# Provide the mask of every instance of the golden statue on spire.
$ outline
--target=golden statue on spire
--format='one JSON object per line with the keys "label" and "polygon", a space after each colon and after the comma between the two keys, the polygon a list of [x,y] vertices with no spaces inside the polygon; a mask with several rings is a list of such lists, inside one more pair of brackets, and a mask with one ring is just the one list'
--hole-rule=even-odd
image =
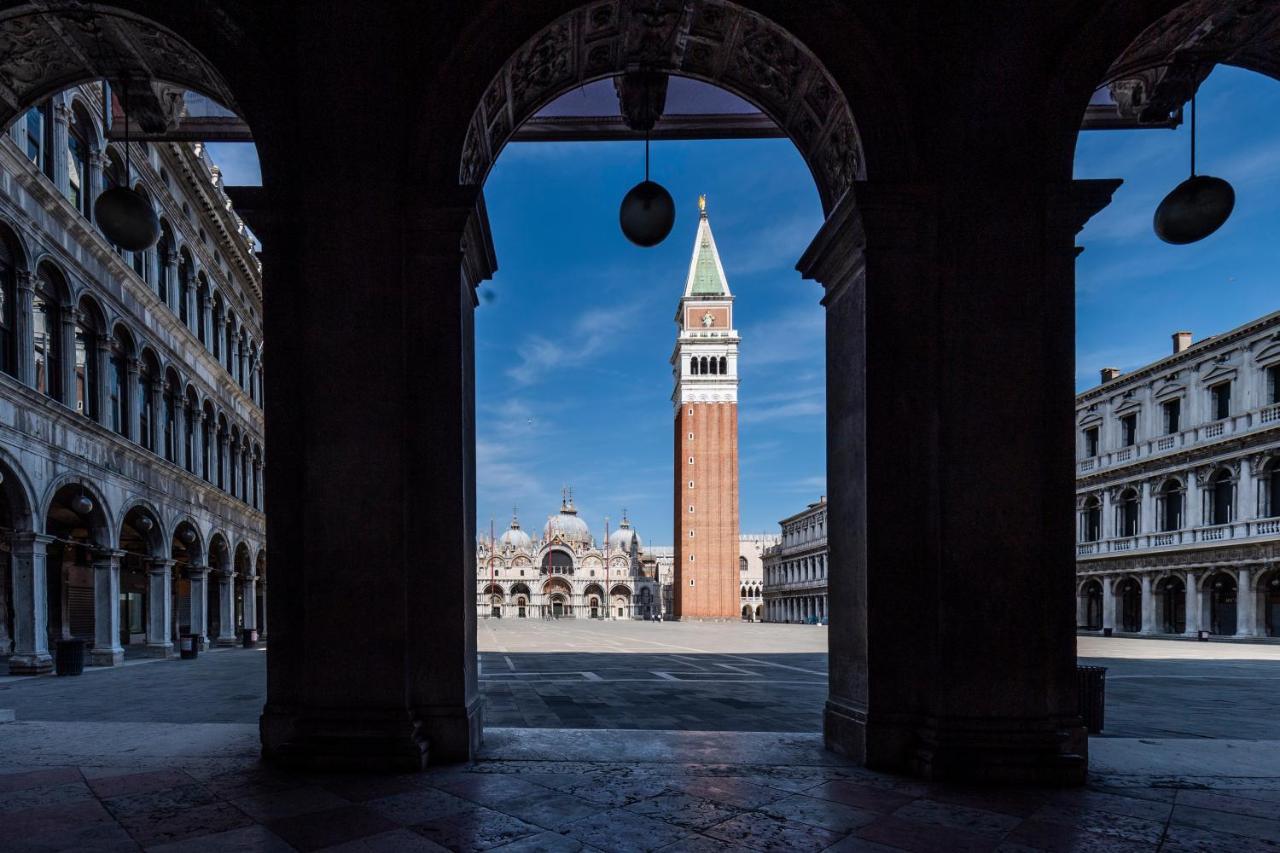
{"label": "golden statue on spire", "polygon": [[700,213],[704,217],[706,213],[706,197],[705,193],[699,195],[698,202]]}

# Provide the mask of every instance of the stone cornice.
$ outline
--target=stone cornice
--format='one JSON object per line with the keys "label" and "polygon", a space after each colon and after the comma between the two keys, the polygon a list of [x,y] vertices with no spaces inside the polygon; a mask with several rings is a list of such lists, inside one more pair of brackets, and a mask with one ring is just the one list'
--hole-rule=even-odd
{"label": "stone cornice", "polygon": [[1227,544],[1216,543],[1188,548],[1171,547],[1159,550],[1077,559],[1077,575],[1082,577],[1093,574],[1142,571],[1154,569],[1207,570],[1251,564],[1268,564],[1280,561],[1280,536],[1249,541],[1243,544]]}
{"label": "stone cornice", "polygon": [[1076,490],[1080,493],[1104,489],[1113,484],[1140,480],[1168,471],[1189,468],[1237,455],[1268,451],[1280,454],[1280,424],[1240,435],[1235,433],[1222,440],[1198,444],[1191,447],[1157,456],[1141,457],[1133,462],[1111,466],[1096,474],[1077,477]]}

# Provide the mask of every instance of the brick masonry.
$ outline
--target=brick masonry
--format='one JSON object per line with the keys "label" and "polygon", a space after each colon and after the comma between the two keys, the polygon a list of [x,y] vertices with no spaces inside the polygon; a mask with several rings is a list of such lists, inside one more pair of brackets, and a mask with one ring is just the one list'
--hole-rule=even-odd
{"label": "brick masonry", "polygon": [[676,454],[674,459],[675,605],[677,617],[684,619],[737,619],[740,615],[739,584],[739,523],[737,403],[728,402],[698,402],[682,404],[674,420]]}

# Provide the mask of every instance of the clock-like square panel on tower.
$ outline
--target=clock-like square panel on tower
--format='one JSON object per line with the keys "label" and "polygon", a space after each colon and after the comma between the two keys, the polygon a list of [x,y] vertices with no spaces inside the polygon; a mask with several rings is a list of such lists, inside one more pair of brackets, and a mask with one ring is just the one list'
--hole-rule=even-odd
{"label": "clock-like square panel on tower", "polygon": [[675,384],[672,400],[674,411],[674,606],[677,619],[737,619],[740,615],[739,586],[738,424],[738,334],[733,325],[733,300],[706,213],[705,197],[699,197],[700,217],[685,288],[675,318],[679,331],[671,360]]}

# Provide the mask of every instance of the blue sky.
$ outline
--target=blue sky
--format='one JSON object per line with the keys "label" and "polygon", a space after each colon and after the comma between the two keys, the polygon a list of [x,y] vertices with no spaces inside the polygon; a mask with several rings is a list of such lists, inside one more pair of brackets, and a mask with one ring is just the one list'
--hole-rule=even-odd
{"label": "blue sky", "polygon": [[[740,427],[742,530],[776,532],[776,521],[826,492],[821,291],[796,273],[793,265],[822,221],[814,185],[801,158],[785,139],[655,143],[651,175],[670,190],[679,208],[675,228],[665,243],[649,251],[632,246],[619,233],[616,208],[628,188],[643,176],[641,143],[513,144],[504,151],[485,187],[499,265],[494,281],[484,284],[477,320],[478,521],[486,531],[491,516],[501,531],[515,503],[526,527],[538,527],[558,506],[561,485],[572,485],[579,510],[600,537],[607,514],[616,522],[624,506],[647,543],[671,543],[671,374],[674,316],[692,250],[699,193],[707,193],[709,215],[736,303],[736,324],[742,333]],[[1256,74],[1220,67],[1201,88],[1197,171],[1227,178],[1237,189],[1236,211],[1219,232],[1199,244],[1179,247],[1162,244],[1151,231],[1151,215],[1162,196],[1188,175],[1188,130],[1082,133],[1077,150],[1076,177],[1122,177],[1126,182],[1077,239],[1086,249],[1077,262],[1077,387],[1092,387],[1103,365],[1130,370],[1169,353],[1171,332],[1190,328],[1198,340],[1280,308],[1276,271],[1280,262],[1280,85]],[[258,183],[252,146],[211,146],[229,183]]]}

